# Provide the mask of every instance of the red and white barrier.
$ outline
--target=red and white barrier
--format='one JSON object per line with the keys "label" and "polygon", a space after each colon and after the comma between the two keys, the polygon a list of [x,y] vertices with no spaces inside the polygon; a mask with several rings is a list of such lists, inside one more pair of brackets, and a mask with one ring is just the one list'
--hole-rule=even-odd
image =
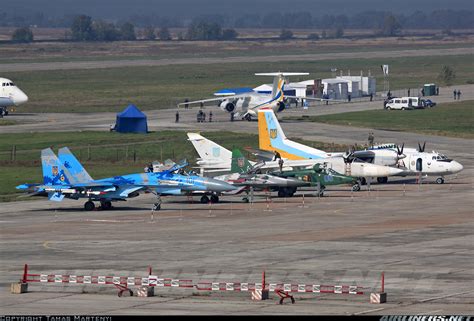
{"label": "red and white barrier", "polygon": [[149,270],[149,275],[144,277],[129,276],[91,275],[74,275],[52,274],[34,274],[28,273],[28,266],[25,265],[22,283],[62,284],[103,285],[114,285],[122,291],[128,290],[129,287],[140,287],[145,286],[149,287],[191,288],[201,291],[216,291],[261,293],[262,290],[270,292],[283,293],[322,293],[341,294],[360,295],[364,294],[364,288],[357,285],[332,285],[312,284],[273,282],[269,283],[265,281],[265,273],[261,283],[244,282],[193,282],[193,280],[185,279],[161,278],[151,274],[151,267]]}

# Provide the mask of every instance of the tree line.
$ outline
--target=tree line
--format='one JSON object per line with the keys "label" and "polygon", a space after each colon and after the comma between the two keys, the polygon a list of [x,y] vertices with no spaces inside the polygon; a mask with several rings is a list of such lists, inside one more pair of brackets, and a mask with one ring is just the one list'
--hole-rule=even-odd
{"label": "tree line", "polygon": [[[393,16],[403,28],[408,29],[463,29],[474,28],[474,10],[461,10],[443,9],[429,12],[416,11],[409,14],[399,14],[386,11],[368,10],[348,15],[343,14],[339,15],[321,14],[315,15],[310,12],[270,12],[266,14],[230,14],[226,15],[218,14],[201,15],[192,18],[171,16],[161,16],[152,13],[148,14],[132,15],[125,20],[141,28],[149,26],[164,27],[185,27],[197,20],[202,20],[212,23],[217,23],[223,28],[290,28],[294,29],[307,28],[329,29],[338,27],[356,29],[373,29],[380,28],[387,16]],[[62,17],[50,16],[44,13],[8,13],[0,10],[0,26],[9,27],[21,27],[34,25],[40,27],[70,27],[77,15],[66,15]],[[115,21],[120,26],[124,21]]]}

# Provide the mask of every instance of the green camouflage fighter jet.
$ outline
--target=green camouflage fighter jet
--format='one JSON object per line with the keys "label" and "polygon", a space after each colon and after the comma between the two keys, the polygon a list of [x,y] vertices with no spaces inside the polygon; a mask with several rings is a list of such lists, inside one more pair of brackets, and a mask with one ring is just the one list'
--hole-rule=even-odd
{"label": "green camouflage fighter jet", "polygon": [[[331,169],[328,169],[325,165],[315,164],[312,169],[308,169],[285,171],[275,171],[270,174],[288,178],[293,177],[309,183],[310,186],[319,186],[319,196],[323,196],[326,186],[333,185],[352,184],[352,190],[356,191],[360,190],[360,186],[358,180],[354,177],[343,175]],[[288,189],[281,189],[277,195],[281,197],[293,196],[295,191]]]}

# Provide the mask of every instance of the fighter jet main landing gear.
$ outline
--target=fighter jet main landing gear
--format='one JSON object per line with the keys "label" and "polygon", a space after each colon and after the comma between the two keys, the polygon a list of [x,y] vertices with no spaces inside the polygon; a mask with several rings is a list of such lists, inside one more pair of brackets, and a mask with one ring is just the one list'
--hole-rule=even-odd
{"label": "fighter jet main landing gear", "polygon": [[444,184],[444,178],[442,177],[440,177],[436,179],[436,183],[439,184]]}
{"label": "fighter jet main landing gear", "polygon": [[214,203],[218,203],[219,201],[219,197],[217,195],[213,194],[211,196],[210,194],[210,199],[207,195],[203,195],[200,200],[201,203],[204,204],[208,204],[209,202]]}
{"label": "fighter jet main landing gear", "polygon": [[5,107],[0,107],[0,118],[4,117],[2,116],[7,116],[8,114],[9,113],[7,108]]}
{"label": "fighter jet main landing gear", "polygon": [[351,190],[355,192],[360,191],[361,187],[359,183],[355,183],[352,187]]}
{"label": "fighter jet main landing gear", "polygon": [[252,116],[250,114],[246,114],[244,118],[245,120],[250,121],[252,120]]}
{"label": "fighter jet main landing gear", "polygon": [[112,208],[112,204],[111,201],[101,201],[101,209],[104,210],[110,210]]}
{"label": "fighter jet main landing gear", "polygon": [[278,197],[293,197],[297,189],[294,187],[280,187],[278,190]]}
{"label": "fighter jet main landing gear", "polygon": [[207,195],[203,195],[200,199],[201,204],[208,204],[209,202],[209,197]]}
{"label": "fighter jet main landing gear", "polygon": [[87,201],[84,205],[84,209],[87,211],[93,211],[95,209],[95,205],[94,202],[90,201]]}

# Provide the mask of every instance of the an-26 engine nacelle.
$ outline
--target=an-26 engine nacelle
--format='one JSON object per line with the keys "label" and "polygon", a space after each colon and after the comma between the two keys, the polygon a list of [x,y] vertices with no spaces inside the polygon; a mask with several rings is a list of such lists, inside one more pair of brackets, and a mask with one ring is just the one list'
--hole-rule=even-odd
{"label": "an-26 engine nacelle", "polygon": [[235,104],[227,100],[225,100],[219,104],[219,106],[221,109],[222,110],[230,113],[235,111]]}

